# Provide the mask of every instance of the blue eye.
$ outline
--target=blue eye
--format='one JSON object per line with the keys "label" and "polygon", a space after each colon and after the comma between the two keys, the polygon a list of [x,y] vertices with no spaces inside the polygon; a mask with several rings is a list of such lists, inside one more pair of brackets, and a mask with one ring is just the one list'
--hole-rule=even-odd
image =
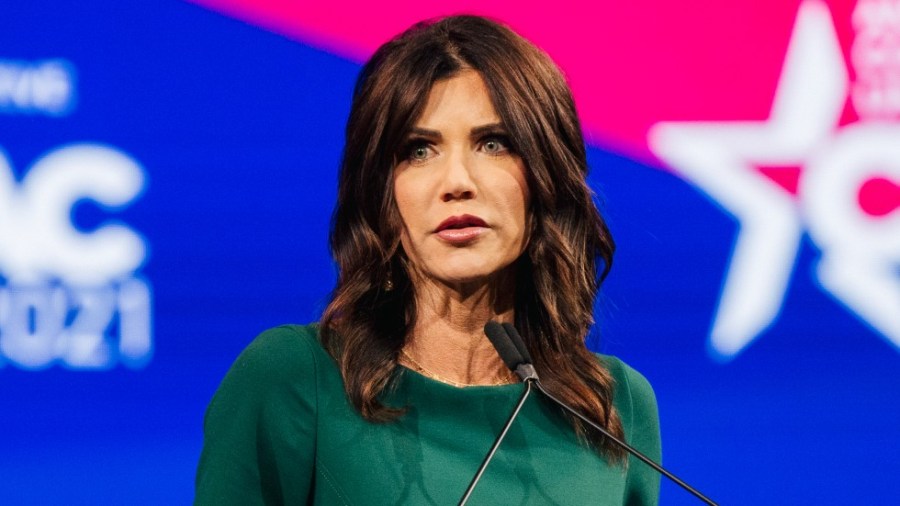
{"label": "blue eye", "polygon": [[413,163],[427,161],[433,154],[433,149],[430,143],[423,139],[412,139],[406,144],[401,152],[401,157],[402,159]]}
{"label": "blue eye", "polygon": [[504,153],[510,150],[510,143],[504,136],[492,135],[482,140],[482,148],[486,153],[495,155]]}

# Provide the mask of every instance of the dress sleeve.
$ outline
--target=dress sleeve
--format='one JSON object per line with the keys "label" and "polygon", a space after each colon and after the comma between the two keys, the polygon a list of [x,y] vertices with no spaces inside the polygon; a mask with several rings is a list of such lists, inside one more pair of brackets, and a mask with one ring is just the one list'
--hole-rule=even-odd
{"label": "dress sleeve", "polygon": [[[617,382],[617,400],[616,405],[620,412],[627,440],[634,447],[656,462],[661,464],[661,445],[658,412],[655,395],[651,386],[644,376],[619,360],[613,359],[618,370],[614,372]],[[650,506],[658,504],[659,496],[660,477],[659,473],[635,457],[629,455],[624,503],[629,506]]]}
{"label": "dress sleeve", "polygon": [[258,336],[239,356],[220,385],[207,410],[204,422],[204,442],[196,477],[195,505],[245,505],[306,504],[311,490],[314,469],[317,401],[317,364],[311,341],[315,339],[315,330],[309,327],[286,326],[269,330]]}

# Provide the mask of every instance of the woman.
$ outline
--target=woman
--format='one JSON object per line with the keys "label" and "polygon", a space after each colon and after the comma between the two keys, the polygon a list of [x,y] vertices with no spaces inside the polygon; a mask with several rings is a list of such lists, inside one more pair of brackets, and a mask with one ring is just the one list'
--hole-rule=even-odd
{"label": "woman", "polygon": [[[588,189],[585,148],[570,91],[559,71],[544,53],[505,27],[479,17],[461,16],[417,25],[381,47],[363,69],[355,88],[330,244],[341,275],[319,325],[282,327],[262,333],[238,358],[210,404],[205,423],[205,443],[197,478],[197,504],[456,504],[522,390],[482,332],[489,319],[516,324],[548,389],[602,426],[658,460],[660,451],[655,399],[647,380],[615,358],[592,355],[584,345],[596,293],[611,264],[614,245]],[[538,397],[530,398],[471,497],[470,504],[656,504],[659,476],[606,439]]]}

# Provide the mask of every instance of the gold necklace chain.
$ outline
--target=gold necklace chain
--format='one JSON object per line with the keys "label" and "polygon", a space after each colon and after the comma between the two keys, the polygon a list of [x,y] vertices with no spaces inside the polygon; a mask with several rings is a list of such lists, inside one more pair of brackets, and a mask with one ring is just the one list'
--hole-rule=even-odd
{"label": "gold necklace chain", "polygon": [[478,386],[499,386],[513,383],[509,374],[501,378],[496,381],[496,382],[488,384],[479,384],[463,383],[451,380],[443,377],[424,367],[409,354],[405,349],[401,349],[401,353],[406,360],[419,372],[426,376],[443,383],[446,383],[459,388]]}

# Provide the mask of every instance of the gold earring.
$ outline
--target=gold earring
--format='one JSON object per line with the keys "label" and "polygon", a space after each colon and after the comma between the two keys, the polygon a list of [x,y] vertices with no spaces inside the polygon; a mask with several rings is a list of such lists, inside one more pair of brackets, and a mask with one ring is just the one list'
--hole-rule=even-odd
{"label": "gold earring", "polygon": [[385,292],[389,292],[393,290],[394,288],[394,284],[392,279],[392,275],[390,271],[388,271],[387,276],[383,284],[383,289]]}

